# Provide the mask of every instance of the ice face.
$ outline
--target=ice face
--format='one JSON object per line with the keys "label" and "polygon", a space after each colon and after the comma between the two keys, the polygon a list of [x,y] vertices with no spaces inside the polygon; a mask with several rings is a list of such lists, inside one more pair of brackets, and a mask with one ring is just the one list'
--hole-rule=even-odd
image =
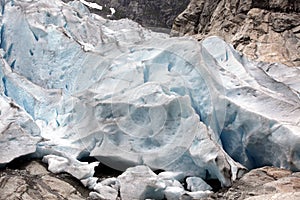
{"label": "ice face", "polygon": [[215,57],[219,65],[223,67],[224,71],[222,79],[226,80],[224,74],[230,72],[232,77],[229,81],[223,82],[224,88],[226,95],[225,101],[227,105],[226,117],[223,129],[220,136],[225,150],[236,160],[240,162],[249,168],[267,165],[274,165],[297,170],[299,162],[295,158],[299,156],[299,137],[299,122],[300,118],[299,107],[299,81],[296,80],[300,73],[299,68],[288,68],[279,64],[252,63],[239,56],[236,52],[223,41],[217,38],[213,38],[203,42],[203,46]]}
{"label": "ice face", "polygon": [[[67,5],[58,0],[18,1],[1,1],[2,9],[1,25],[2,71],[2,79],[1,86],[3,95],[11,98],[31,116],[40,129],[44,140],[37,144],[37,156],[53,154],[60,157],[44,157],[46,162],[51,161],[51,171],[60,171],[61,161],[66,166],[82,166],[75,160],[87,156],[92,156],[111,167],[123,170],[136,165],[146,165],[153,169],[181,172],[186,176],[199,176],[203,178],[218,178],[223,186],[228,186],[246,170],[239,162],[249,168],[265,165],[272,165],[296,170],[300,169],[299,155],[300,131],[299,68],[284,68],[285,73],[291,78],[282,78],[279,74],[284,66],[250,62],[240,55],[229,45],[217,37],[208,38],[201,43],[189,38],[170,38],[164,34],[154,33],[129,20],[110,21],[90,13],[78,0]],[[77,176],[85,173],[78,173],[79,167],[68,167],[68,172]],[[79,178],[88,184],[89,177],[85,176]],[[88,166],[81,169],[92,169]]]}
{"label": "ice face", "polygon": [[0,128],[0,149],[1,147],[0,156],[0,166],[4,164],[8,163],[14,159],[24,155],[30,154],[35,152],[36,150],[37,143],[41,141],[40,132],[38,127],[32,120],[29,115],[16,105],[10,100],[6,98],[1,95],[0,98],[0,104],[1,108],[0,110],[1,114],[0,117],[1,121]]}
{"label": "ice face", "polygon": [[32,154],[36,152],[37,144],[43,139],[40,135],[40,129],[32,119],[31,116],[27,113],[18,105],[11,99],[4,95],[6,93],[4,85],[1,83],[7,83],[5,72],[8,67],[4,62],[0,62],[1,69],[0,70],[0,77],[1,81],[0,88],[0,143],[0,168],[14,159],[28,154]]}

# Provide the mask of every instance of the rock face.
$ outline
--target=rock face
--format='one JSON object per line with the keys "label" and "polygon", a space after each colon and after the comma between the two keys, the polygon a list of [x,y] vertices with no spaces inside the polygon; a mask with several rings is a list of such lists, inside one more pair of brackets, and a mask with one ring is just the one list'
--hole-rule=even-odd
{"label": "rock face", "polygon": [[287,170],[270,167],[264,167],[253,170],[246,174],[239,180],[233,184],[233,186],[226,191],[221,191],[214,194],[209,198],[207,199],[242,200],[246,199],[251,200],[269,199],[276,200],[287,199],[294,200],[299,199],[300,195],[300,176],[299,172],[293,173]]}
{"label": "rock face", "polygon": [[73,187],[72,185],[56,177],[48,172],[45,167],[37,162],[31,162],[25,169],[21,170],[14,170],[8,169],[0,172],[0,199],[3,200],[28,199],[32,199],[36,200],[41,199],[47,200],[60,199],[72,199],[77,200],[82,199],[86,199],[88,193],[78,182],[78,187],[81,187],[85,193],[81,194],[78,188]]}
{"label": "rock face", "polygon": [[[174,21],[175,17],[183,11],[187,6],[190,0],[163,0],[165,1],[157,0],[146,0],[148,1],[142,0],[86,0],[89,2],[97,3],[103,7],[103,10],[91,9],[91,11],[100,15],[106,18],[108,17],[114,19],[128,18],[139,23],[140,24],[147,27],[157,27],[166,28],[170,29]],[[111,17],[111,12],[110,8],[115,8],[115,13]],[[67,2],[70,0],[65,0],[63,1]]]}
{"label": "rock face", "polygon": [[252,59],[260,61],[273,62],[278,62],[283,63],[289,66],[300,66],[300,12],[300,0],[293,1],[283,0],[266,0],[262,1],[256,0],[215,0],[211,1],[199,0],[192,0],[186,10],[176,18],[171,33],[174,35],[192,35],[196,34],[196,38],[200,40],[210,35],[217,35],[222,37],[228,42],[232,43],[236,49],[242,52]]}

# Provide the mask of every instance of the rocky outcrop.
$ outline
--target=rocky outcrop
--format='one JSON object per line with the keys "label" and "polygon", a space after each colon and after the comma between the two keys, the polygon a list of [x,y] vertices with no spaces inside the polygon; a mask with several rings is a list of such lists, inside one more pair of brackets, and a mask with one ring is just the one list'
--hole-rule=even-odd
{"label": "rocky outcrop", "polygon": [[[86,0],[89,2],[93,2],[103,6],[103,10],[92,9],[92,12],[96,13],[106,18],[108,17],[114,19],[128,18],[139,23],[140,24],[147,27],[156,27],[166,28],[170,29],[177,15],[179,15],[187,6],[190,0],[166,0],[162,1],[158,0],[146,0],[148,1],[142,0]],[[111,12],[110,8],[114,8],[115,12],[113,16],[110,16]],[[64,0],[65,2],[71,0]]]}
{"label": "rocky outcrop", "polygon": [[214,194],[208,199],[229,200],[245,200],[243,199],[252,200],[257,200],[266,199],[279,200],[284,199],[295,200],[300,198],[300,173],[293,173],[287,170],[270,167],[264,167],[257,169],[253,170],[246,174],[239,180],[233,184],[231,188],[220,191]]}
{"label": "rocky outcrop", "polygon": [[46,200],[63,199],[70,199],[74,200],[85,199],[88,195],[88,190],[84,188],[71,177],[65,174],[63,180],[56,175],[54,175],[47,171],[45,167],[38,162],[34,161],[27,166],[21,170],[20,169],[16,170],[8,169],[0,172],[0,200],[31,199],[37,200],[40,199]]}
{"label": "rocky outcrop", "polygon": [[210,1],[200,0],[192,0],[187,9],[176,18],[171,33],[173,36],[182,35],[196,35],[195,37],[200,40],[210,35],[217,35],[222,37],[228,42],[232,43],[236,49],[247,55],[250,58],[258,61],[275,62],[283,63],[289,66],[300,66],[300,0],[293,1],[285,0],[215,0]]}

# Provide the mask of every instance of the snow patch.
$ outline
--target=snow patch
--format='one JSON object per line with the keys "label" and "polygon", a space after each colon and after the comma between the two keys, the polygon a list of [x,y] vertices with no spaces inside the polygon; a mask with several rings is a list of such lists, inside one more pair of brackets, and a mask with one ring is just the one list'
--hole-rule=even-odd
{"label": "snow patch", "polygon": [[79,0],[81,3],[91,8],[99,10],[102,10],[104,8],[102,6],[96,3],[88,2],[84,0]]}

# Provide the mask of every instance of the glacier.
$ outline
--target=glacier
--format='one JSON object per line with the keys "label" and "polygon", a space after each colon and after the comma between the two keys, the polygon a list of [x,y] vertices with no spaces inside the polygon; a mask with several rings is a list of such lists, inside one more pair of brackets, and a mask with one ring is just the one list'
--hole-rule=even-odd
{"label": "glacier", "polygon": [[[300,67],[288,68],[284,65],[252,62],[234,50],[232,46],[217,37],[210,37],[200,43],[189,37],[171,38],[165,34],[152,32],[127,19],[115,21],[105,19],[92,13],[78,0],[66,4],[59,0],[1,0],[1,23],[0,40],[1,70],[0,97],[1,113],[6,109],[10,109],[10,101],[20,109],[13,118],[7,115],[0,117],[5,118],[3,127],[7,126],[11,120],[22,127],[30,139],[30,145],[20,139],[12,143],[5,132],[1,131],[1,154],[11,158],[0,161],[4,164],[19,156],[33,153],[49,164],[49,170],[57,173],[65,171],[82,181],[88,188],[97,188],[93,169],[99,162],[90,163],[80,162],[82,158],[90,156],[111,167],[123,171],[136,165],[145,165],[154,170],[162,170],[182,174],[182,177],[200,177],[204,179],[218,179],[223,186],[229,186],[248,169],[269,165],[295,170],[300,170]],[[171,196],[183,194],[183,190],[170,184],[166,194]],[[12,149],[16,146],[27,151],[4,151],[3,149]],[[19,132],[15,132],[13,137],[18,137]],[[100,186],[100,190],[111,190]],[[25,117],[27,124],[22,125]]]}

